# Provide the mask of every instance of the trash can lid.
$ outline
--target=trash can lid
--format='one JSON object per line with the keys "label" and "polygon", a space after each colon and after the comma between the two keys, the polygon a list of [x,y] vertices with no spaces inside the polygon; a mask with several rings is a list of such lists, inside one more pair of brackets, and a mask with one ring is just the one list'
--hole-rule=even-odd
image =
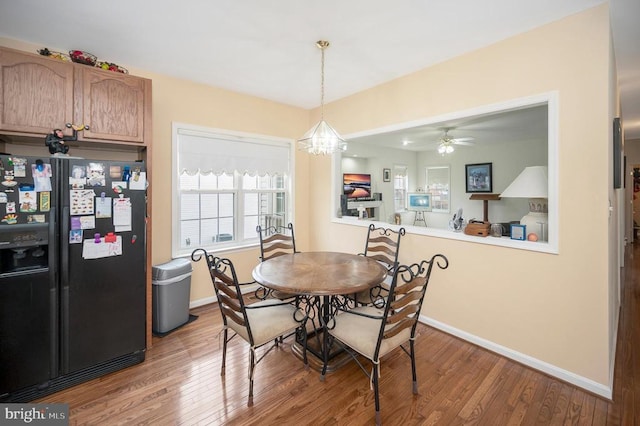
{"label": "trash can lid", "polygon": [[164,280],[179,276],[188,273],[192,272],[192,268],[190,260],[183,258],[177,258],[162,264],[152,266],[152,280]]}

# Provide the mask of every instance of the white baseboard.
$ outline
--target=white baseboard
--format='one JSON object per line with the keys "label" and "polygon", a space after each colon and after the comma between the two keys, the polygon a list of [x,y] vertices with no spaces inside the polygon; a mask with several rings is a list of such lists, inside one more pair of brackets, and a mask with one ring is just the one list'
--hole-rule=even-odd
{"label": "white baseboard", "polygon": [[198,307],[217,302],[217,298],[214,296],[210,297],[209,297],[192,301],[190,302],[189,307],[190,309]]}
{"label": "white baseboard", "polygon": [[540,360],[513,350],[490,341],[471,334],[448,325],[423,315],[420,315],[419,321],[442,331],[484,348],[505,357],[574,385],[607,399],[612,400],[612,388]]}
{"label": "white baseboard", "polygon": [[[202,306],[213,303],[217,303],[217,299],[215,295],[213,296],[204,298],[192,301],[190,301],[189,307],[190,309]],[[255,286],[251,285],[246,285],[242,290],[242,294],[246,294],[254,292],[258,287],[257,283]]]}

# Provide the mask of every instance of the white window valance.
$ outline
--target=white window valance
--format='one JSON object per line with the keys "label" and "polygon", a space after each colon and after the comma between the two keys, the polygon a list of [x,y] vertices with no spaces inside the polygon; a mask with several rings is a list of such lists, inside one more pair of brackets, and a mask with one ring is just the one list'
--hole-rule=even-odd
{"label": "white window valance", "polygon": [[184,129],[178,129],[178,170],[192,174],[199,172],[220,174],[236,172],[263,175],[281,175],[288,173],[290,146],[284,143],[280,144],[231,135],[218,134]]}

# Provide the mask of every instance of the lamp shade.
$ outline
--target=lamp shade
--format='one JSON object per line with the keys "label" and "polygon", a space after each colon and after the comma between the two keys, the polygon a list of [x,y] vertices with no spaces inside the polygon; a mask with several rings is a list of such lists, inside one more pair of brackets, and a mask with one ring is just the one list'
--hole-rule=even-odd
{"label": "lamp shade", "polygon": [[547,166],[532,166],[530,167],[526,167],[518,176],[500,195],[503,198],[548,198],[548,170]]}

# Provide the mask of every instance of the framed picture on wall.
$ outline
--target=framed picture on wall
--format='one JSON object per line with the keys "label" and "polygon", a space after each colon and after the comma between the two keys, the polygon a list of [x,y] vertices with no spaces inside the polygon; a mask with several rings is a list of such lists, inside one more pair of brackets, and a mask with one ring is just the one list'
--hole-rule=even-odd
{"label": "framed picture on wall", "polygon": [[621,127],[620,118],[616,117],[613,121],[613,188],[617,189],[622,187],[622,142]]}
{"label": "framed picture on wall", "polygon": [[383,181],[386,182],[390,182],[391,180],[391,169],[389,168],[384,168],[383,171]]}
{"label": "framed picture on wall", "polygon": [[469,164],[465,165],[465,173],[466,193],[492,193],[492,163],[479,163],[477,164]]}

